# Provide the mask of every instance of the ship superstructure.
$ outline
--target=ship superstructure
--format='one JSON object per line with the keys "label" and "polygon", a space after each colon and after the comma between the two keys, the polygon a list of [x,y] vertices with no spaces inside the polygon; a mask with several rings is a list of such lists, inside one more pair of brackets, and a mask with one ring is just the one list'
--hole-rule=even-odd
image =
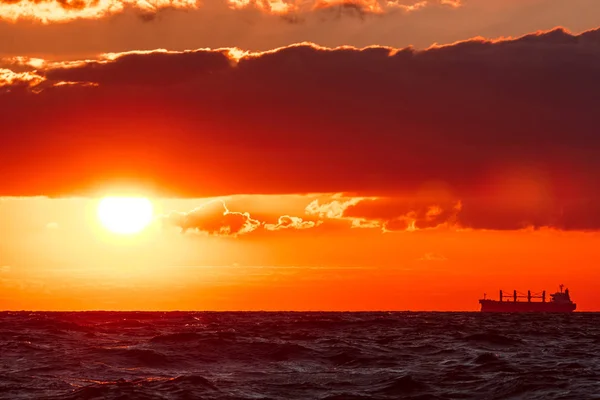
{"label": "ship superstructure", "polygon": [[[568,287],[563,291],[564,285],[560,285],[560,291],[550,294],[550,301],[546,301],[546,291],[532,294],[529,289],[526,295],[521,294],[514,290],[512,296],[506,296],[501,289],[499,295],[499,300],[495,300],[487,299],[485,293],[483,299],[479,300],[482,312],[573,312],[576,308],[576,304],[571,300]],[[541,301],[534,301],[534,299],[541,299]]]}

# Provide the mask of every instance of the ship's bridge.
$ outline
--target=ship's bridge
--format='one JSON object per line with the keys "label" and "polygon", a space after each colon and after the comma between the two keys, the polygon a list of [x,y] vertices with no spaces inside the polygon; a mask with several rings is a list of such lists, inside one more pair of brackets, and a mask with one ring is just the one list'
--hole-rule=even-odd
{"label": "ship's bridge", "polygon": [[569,290],[568,288],[563,291],[563,285],[560,285],[560,291],[550,295],[551,297],[551,301],[557,303],[571,303],[570,294],[569,295]]}

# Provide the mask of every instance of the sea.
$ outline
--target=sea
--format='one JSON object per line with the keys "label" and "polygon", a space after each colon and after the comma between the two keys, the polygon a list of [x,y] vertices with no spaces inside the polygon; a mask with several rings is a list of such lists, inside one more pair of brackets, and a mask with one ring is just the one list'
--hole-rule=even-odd
{"label": "sea", "polygon": [[0,399],[316,399],[331,400],[380,399],[600,399],[600,313],[546,314],[502,314],[411,312],[34,312],[1,312],[0,317]]}

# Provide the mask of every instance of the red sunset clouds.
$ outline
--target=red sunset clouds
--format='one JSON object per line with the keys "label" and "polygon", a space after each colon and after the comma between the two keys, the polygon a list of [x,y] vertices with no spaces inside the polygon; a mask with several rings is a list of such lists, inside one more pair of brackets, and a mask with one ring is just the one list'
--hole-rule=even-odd
{"label": "red sunset clouds", "polygon": [[[4,156],[0,163],[1,195],[40,195],[66,196],[88,193],[114,180],[132,181],[166,193],[189,197],[250,193],[352,192],[359,196],[394,197],[388,202],[365,200],[345,209],[343,214],[392,231],[408,227],[429,228],[457,222],[462,227],[484,229],[516,229],[548,226],[564,229],[586,230],[600,227],[598,146],[596,112],[599,101],[600,31],[591,31],[577,35],[558,29],[513,39],[490,41],[476,39],[426,50],[345,47],[330,49],[304,44],[241,56],[238,50],[202,50],[183,52],[137,52],[70,64],[51,63],[36,67],[21,61],[0,71],[0,144]],[[290,219],[273,225],[281,227],[297,223]]]}

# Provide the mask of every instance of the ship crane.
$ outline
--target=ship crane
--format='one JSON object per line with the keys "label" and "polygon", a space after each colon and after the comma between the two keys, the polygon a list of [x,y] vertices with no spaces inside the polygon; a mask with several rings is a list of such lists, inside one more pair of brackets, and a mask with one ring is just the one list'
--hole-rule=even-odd
{"label": "ship crane", "polygon": [[[519,298],[527,298],[528,302],[531,302],[531,299],[535,299],[537,298],[542,299],[542,302],[546,302],[546,292],[545,290],[540,293],[536,293],[532,294],[530,290],[528,290],[527,295],[521,293],[516,291],[517,290],[513,290],[513,294],[512,298],[514,302],[517,302]],[[499,299],[501,302],[504,301],[505,295],[504,297],[503,292],[501,289],[499,292]],[[561,291],[562,293],[562,288]]]}

